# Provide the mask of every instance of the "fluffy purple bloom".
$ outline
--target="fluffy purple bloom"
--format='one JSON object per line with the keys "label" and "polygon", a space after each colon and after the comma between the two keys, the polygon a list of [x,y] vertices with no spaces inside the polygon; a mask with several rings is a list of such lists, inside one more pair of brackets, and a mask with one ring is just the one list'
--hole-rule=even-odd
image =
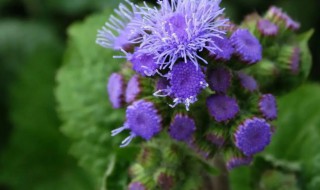
{"label": "fluffy purple bloom", "polygon": [[219,93],[226,93],[230,86],[231,86],[231,82],[232,76],[231,72],[228,68],[224,67],[216,67],[218,68],[210,69],[207,72],[207,74],[208,84],[211,89]]}
{"label": "fluffy purple bloom", "polygon": [[156,72],[159,66],[156,62],[156,61],[153,54],[140,53],[139,50],[137,50],[130,56],[129,60],[133,65],[133,70],[143,76],[153,76]]}
{"label": "fluffy purple bloom", "polygon": [[213,37],[214,46],[215,46],[219,48],[218,50],[214,50],[213,52],[209,51],[209,55],[217,60],[226,61],[230,60],[231,57],[234,51],[234,49],[231,44],[229,39],[225,36],[224,35],[220,37]]}
{"label": "fluffy purple bloom", "polygon": [[200,0],[196,1],[184,0],[164,0],[159,2],[158,0],[159,8],[152,8],[145,4],[145,7],[138,7],[139,11],[139,15],[143,18],[134,23],[136,27],[140,27],[143,38],[140,47],[142,51],[154,53],[161,70],[168,67],[171,69],[178,59],[182,58],[186,62],[189,60],[198,67],[198,59],[206,63],[208,62],[197,54],[204,49],[207,49],[212,52],[218,51],[218,47],[214,45],[209,46],[209,44],[213,44],[213,37],[219,36],[226,33],[218,27],[224,26],[227,19],[223,19],[217,20],[216,18],[223,13],[223,9],[220,9],[219,5],[221,0]]}
{"label": "fluffy purple bloom", "polygon": [[191,140],[193,134],[196,129],[195,123],[193,119],[187,116],[184,116],[179,114],[175,116],[169,128],[169,133],[172,138],[179,141],[183,141],[187,142],[190,140]]}
{"label": "fluffy purple bloom", "polygon": [[205,80],[205,76],[201,70],[196,68],[196,66],[189,61],[185,63],[181,62],[175,64],[170,73],[171,77],[170,82],[170,89],[171,93],[174,98],[174,103],[173,107],[180,103],[184,103],[188,111],[190,105],[191,104],[197,101],[197,96],[202,90],[202,89],[207,87],[207,84]]}
{"label": "fluffy purple bloom", "polygon": [[230,38],[232,44],[235,49],[235,53],[238,55],[241,60],[249,64],[253,64],[256,63],[262,59],[262,47],[260,43],[257,39],[257,38],[252,35],[247,29],[239,29],[234,32]]}
{"label": "fluffy purple bloom", "polygon": [[216,95],[212,95],[207,98],[206,104],[208,108],[210,115],[218,122],[228,121],[228,120],[232,119],[236,116],[239,111],[239,107],[236,100],[233,98],[224,95],[214,94]]}
{"label": "fluffy purple bloom", "polygon": [[259,102],[259,107],[260,111],[264,117],[265,118],[269,120],[273,120],[277,118],[277,107],[276,98],[271,94],[264,94],[266,95],[262,95]]}
{"label": "fluffy purple bloom", "polygon": [[123,107],[124,99],[124,86],[125,88],[124,80],[122,75],[117,73],[113,73],[109,78],[107,86],[108,96],[109,94],[109,99],[112,105],[112,107],[116,109],[121,107],[122,105]]}
{"label": "fluffy purple bloom", "polygon": [[119,128],[112,131],[112,136],[114,136],[118,134],[124,130],[130,130],[130,136],[123,140],[120,147],[123,147],[128,145],[134,137],[138,136],[141,137],[146,140],[149,140],[155,135],[161,131],[161,125],[162,119],[158,112],[153,103],[144,100],[140,100],[135,102],[131,105],[127,107],[126,114],[126,121],[123,126]]}
{"label": "fluffy purple bloom", "polygon": [[279,30],[278,26],[266,19],[260,19],[257,24],[258,31],[264,36],[274,36],[278,34],[278,30]]}
{"label": "fluffy purple bloom", "polygon": [[145,186],[139,182],[133,182],[129,184],[128,189],[129,190],[146,190]]}
{"label": "fluffy purple bloom", "polygon": [[139,17],[134,13],[135,11],[135,6],[131,3],[129,3],[131,7],[132,11],[126,6],[125,5],[120,3],[119,8],[115,10],[116,16],[112,15],[110,16],[109,21],[105,23],[105,27],[104,25],[101,30],[98,30],[97,39],[96,38],[96,43],[106,48],[111,48],[117,50],[125,49],[124,50],[130,49],[130,47],[134,38],[137,38],[138,34],[138,30],[134,26],[130,24],[131,22]]}
{"label": "fluffy purple bloom", "polygon": [[252,161],[253,160],[252,157],[235,157],[231,158],[231,159],[227,161],[227,168],[229,171],[237,167],[243,166],[245,165],[249,165]]}
{"label": "fluffy purple bloom", "polygon": [[128,103],[130,103],[137,99],[137,96],[141,93],[141,89],[140,85],[139,76],[137,75],[133,75],[135,76],[132,76],[130,80],[128,82],[127,87],[125,93],[125,101]]}
{"label": "fluffy purple bloom", "polygon": [[250,119],[246,119],[243,123],[244,124],[239,125],[234,135],[236,147],[240,150],[247,156],[251,156],[263,150],[270,143],[271,137],[272,134],[270,125],[264,119],[253,117],[255,118]]}
{"label": "fluffy purple bloom", "polygon": [[258,85],[256,81],[253,77],[246,74],[242,72],[239,72],[238,71],[237,76],[240,81],[240,83],[242,87],[250,92],[252,92],[258,90]]}
{"label": "fluffy purple bloom", "polygon": [[293,50],[290,62],[290,69],[293,74],[298,74],[299,70],[300,62],[300,49],[299,47],[295,47]]}

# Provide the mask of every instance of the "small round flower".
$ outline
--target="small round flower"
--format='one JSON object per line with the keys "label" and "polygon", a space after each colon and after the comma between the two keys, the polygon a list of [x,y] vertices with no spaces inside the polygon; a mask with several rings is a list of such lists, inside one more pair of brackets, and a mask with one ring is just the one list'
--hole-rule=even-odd
{"label": "small round flower", "polygon": [[273,120],[277,118],[277,105],[275,97],[271,94],[264,94],[266,95],[262,95],[259,102],[259,107],[261,114],[262,112],[263,117],[269,120]]}
{"label": "small round flower", "polygon": [[98,30],[97,39],[96,38],[96,43],[106,48],[111,48],[116,50],[120,50],[122,49],[126,50],[130,49],[132,42],[131,44],[131,39],[136,38],[138,35],[138,28],[137,28],[130,24],[134,19],[138,19],[139,17],[134,13],[135,11],[135,6],[131,3],[129,3],[131,7],[132,11],[126,6],[125,5],[120,3],[119,8],[115,10],[116,16],[112,15],[110,16],[109,21],[105,23],[105,27],[104,25],[101,30]]}
{"label": "small round flower", "polygon": [[243,123],[244,124],[239,125],[234,135],[236,147],[241,151],[247,156],[251,156],[263,150],[270,142],[271,138],[271,134],[272,134],[270,125],[264,119],[254,117],[254,118],[250,119],[246,119]]}
{"label": "small round flower", "polygon": [[240,83],[242,87],[250,92],[254,92],[254,91],[258,90],[258,85],[256,81],[253,77],[246,74],[242,72],[237,72],[237,76],[240,81]]}
{"label": "small round flower", "polygon": [[220,37],[222,38],[218,37],[213,37],[212,39],[215,46],[219,48],[218,50],[213,51],[209,51],[209,55],[219,61],[226,61],[230,60],[232,55],[234,51],[234,49],[231,44],[229,39],[225,36]]}
{"label": "small round flower", "polygon": [[184,103],[186,105],[186,109],[188,110],[190,105],[196,101],[197,101],[196,97],[202,90],[202,89],[207,87],[207,84],[205,80],[205,76],[201,70],[202,69],[197,69],[195,65],[191,63],[193,62],[188,61],[187,63],[181,62],[175,64],[171,71],[170,88],[173,97],[175,97],[173,107],[180,103]]}
{"label": "small round flower", "polygon": [[211,89],[219,93],[226,93],[229,88],[231,85],[232,74],[231,74],[230,70],[224,67],[216,67],[218,68],[210,69],[207,72],[207,74],[208,84]]}
{"label": "small round flower", "polygon": [[128,189],[129,190],[146,190],[145,186],[139,182],[133,182],[129,184]]}
{"label": "small round flower", "polygon": [[138,96],[141,92],[140,82],[139,80],[139,76],[137,75],[135,75],[131,77],[131,78],[128,82],[127,87],[125,93],[125,99],[126,103],[131,103],[136,100]]}
{"label": "small round flower", "polygon": [[190,140],[191,140],[193,134],[196,129],[195,123],[194,120],[187,116],[184,116],[179,114],[175,116],[169,128],[169,133],[172,138],[179,141],[183,141],[187,142]]}
{"label": "small round flower", "polygon": [[140,100],[135,102],[131,105],[127,107],[126,114],[126,121],[123,127],[121,127],[112,131],[112,136],[114,136],[118,134],[124,130],[131,130],[130,134],[131,135],[124,140],[123,140],[120,147],[123,147],[128,145],[134,137],[138,136],[141,137],[146,140],[150,140],[153,136],[160,132],[161,128],[161,117],[158,113],[158,112],[153,103],[144,100]]}
{"label": "small round flower", "polygon": [[122,107],[124,102],[124,86],[125,86],[123,77],[122,75],[117,73],[114,73],[110,75],[107,86],[107,90],[109,95],[109,99],[112,105],[112,107],[116,109]]}
{"label": "small round flower", "polygon": [[154,58],[154,55],[150,54],[140,53],[139,50],[137,50],[131,55],[129,60],[133,65],[133,70],[143,76],[153,76],[156,72],[159,66]]}
{"label": "small round flower", "polygon": [[266,19],[260,19],[257,24],[258,31],[264,36],[274,36],[278,34],[278,30],[279,30],[278,26]]}
{"label": "small round flower", "polygon": [[233,98],[223,95],[216,94],[208,97],[206,103],[207,106],[210,114],[217,122],[222,122],[227,121],[234,118],[237,114],[239,111],[239,107],[236,100]]}
{"label": "small round flower", "polygon": [[239,29],[234,32],[230,38],[232,44],[235,50],[236,55],[238,55],[241,60],[249,64],[253,64],[256,63],[262,59],[262,47],[258,40],[246,29]]}
{"label": "small round flower", "polygon": [[138,7],[138,11],[142,18],[135,22],[135,26],[140,27],[142,37],[140,48],[146,52],[150,52],[154,53],[158,64],[160,64],[160,69],[172,68],[178,59],[183,59],[185,63],[189,60],[198,68],[198,59],[207,64],[207,61],[197,54],[205,49],[213,52],[218,49],[216,45],[208,46],[209,43],[213,42],[212,37],[223,35],[225,31],[219,28],[226,25],[227,19],[221,19],[217,20],[217,17],[222,14],[224,10],[219,7],[220,1],[222,0],[201,0],[197,1],[183,0],[176,0],[170,1],[167,0],[163,1],[158,1],[159,8],[151,8],[146,5],[143,7]]}
{"label": "small round flower", "polygon": [[231,159],[227,161],[227,168],[229,171],[237,167],[248,165],[251,163],[253,159],[251,158],[253,157],[235,157],[231,158]]}

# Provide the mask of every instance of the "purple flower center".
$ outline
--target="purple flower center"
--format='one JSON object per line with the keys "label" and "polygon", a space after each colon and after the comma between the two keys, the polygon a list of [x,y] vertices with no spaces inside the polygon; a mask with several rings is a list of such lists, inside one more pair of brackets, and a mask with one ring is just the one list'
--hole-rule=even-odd
{"label": "purple flower center", "polygon": [[235,139],[235,143],[238,149],[242,151],[246,156],[250,156],[257,153],[261,151],[270,143],[271,137],[271,128],[269,124],[263,119],[257,118],[252,118],[254,119],[249,119],[245,120],[243,124],[239,126],[238,127],[236,132],[234,135]]}
{"label": "purple flower center", "polygon": [[194,120],[186,116],[178,115],[176,115],[174,119],[169,128],[169,133],[172,138],[179,141],[183,141],[188,142],[191,138],[196,128]]}
{"label": "purple flower center", "polygon": [[225,95],[220,95],[216,94],[208,97],[206,103],[210,114],[217,122],[221,122],[226,121],[235,117],[239,111],[239,107],[236,100],[232,98]]}

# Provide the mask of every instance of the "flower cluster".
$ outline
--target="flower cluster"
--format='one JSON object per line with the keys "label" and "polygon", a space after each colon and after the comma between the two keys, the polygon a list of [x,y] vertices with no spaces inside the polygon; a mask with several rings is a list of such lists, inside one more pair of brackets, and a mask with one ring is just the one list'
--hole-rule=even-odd
{"label": "flower cluster", "polygon": [[[133,138],[140,137],[148,141],[162,131],[167,131],[167,135],[160,138],[169,138],[182,142],[206,158],[213,156],[218,151],[225,152],[228,170],[243,165],[250,164],[255,154],[261,152],[270,143],[274,128],[271,122],[277,118],[277,105],[275,96],[268,92],[268,85],[273,84],[274,78],[286,76],[288,73],[293,76],[301,73],[300,48],[298,44],[290,45],[277,43],[276,39],[289,39],[299,27],[299,24],[278,8],[272,6],[264,17],[254,14],[247,17],[241,25],[237,26],[227,19],[224,13],[224,9],[220,7],[220,0],[163,0],[158,2],[158,7],[152,7],[145,3],[141,5],[136,5],[129,1],[120,5],[116,12],[98,33],[97,43],[104,47],[116,50],[122,55],[114,58],[125,58],[128,62],[119,72],[111,75],[108,82],[108,89],[109,98],[114,108],[126,107],[126,120],[123,126],[112,131],[113,136],[125,130],[129,130],[129,136],[122,141],[121,147],[127,146]],[[137,189],[142,188],[143,184],[133,182],[129,189]],[[165,174],[158,178],[162,181],[170,181]],[[273,45],[281,49],[272,49]],[[288,31],[285,37],[283,31]]]}

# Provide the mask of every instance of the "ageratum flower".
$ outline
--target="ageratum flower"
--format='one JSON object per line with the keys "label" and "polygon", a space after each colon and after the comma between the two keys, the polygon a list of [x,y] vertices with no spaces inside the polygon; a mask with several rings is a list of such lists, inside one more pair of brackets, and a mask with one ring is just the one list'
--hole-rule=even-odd
{"label": "ageratum flower", "polygon": [[238,55],[241,60],[251,65],[252,64],[256,63],[262,59],[262,47],[260,43],[257,38],[252,35],[247,29],[239,29],[234,32],[230,38],[232,44],[235,49],[235,54]]}
{"label": "ageratum flower", "polygon": [[125,99],[126,103],[131,103],[136,100],[138,96],[141,92],[141,88],[138,74],[131,77],[131,78],[128,82],[127,87],[125,93]]}
{"label": "ageratum flower", "polygon": [[261,96],[259,103],[259,107],[261,114],[262,112],[263,117],[269,120],[273,120],[277,118],[277,105],[275,97],[271,94],[265,94]]}
{"label": "ageratum flower", "polygon": [[133,54],[128,56],[128,60],[132,63],[133,67],[133,70],[143,76],[153,76],[156,72],[159,66],[156,62],[154,55],[152,54],[142,53],[138,51],[140,50],[136,50]]}
{"label": "ageratum flower", "polygon": [[133,182],[129,184],[128,189],[129,190],[147,190],[145,186],[139,182]]}
{"label": "ageratum flower", "polygon": [[226,93],[229,88],[231,85],[232,75],[230,70],[224,67],[216,67],[218,68],[210,69],[207,72],[208,84],[211,89],[219,93]]}
{"label": "ageratum flower", "polygon": [[278,34],[278,30],[279,30],[278,26],[266,19],[260,19],[257,24],[258,31],[264,36],[274,36]]}
{"label": "ageratum flower", "polygon": [[[213,37],[212,39],[214,43],[213,46],[216,46],[220,49],[218,50],[214,50],[212,53],[209,49],[209,56],[213,57],[215,60],[220,61],[226,61],[230,60],[232,55],[234,51],[234,49],[231,44],[229,39],[224,35],[220,36],[222,37]],[[212,45],[211,43],[210,45]]]}
{"label": "ageratum flower", "polygon": [[198,69],[198,59],[207,64],[207,61],[197,54],[205,49],[211,52],[219,51],[219,47],[214,42],[214,37],[219,37],[225,33],[224,31],[220,29],[227,21],[227,19],[215,19],[225,11],[219,8],[220,0],[170,0],[164,0],[162,1],[158,1],[160,8],[150,8],[147,4],[143,7],[137,7],[138,11],[136,12],[143,18],[134,21],[134,26],[143,29],[139,32],[143,38],[141,41],[140,49],[145,52],[154,54],[161,69],[169,68],[172,69],[174,64],[181,58],[186,63],[190,60]]}
{"label": "ageratum flower", "polygon": [[234,135],[236,147],[240,150],[247,156],[251,156],[263,150],[270,142],[272,133],[271,130],[270,124],[267,123],[266,120],[259,118],[255,117],[251,119],[247,119],[242,123],[244,124],[239,125]]}
{"label": "ageratum flower", "polygon": [[125,88],[124,80],[122,75],[117,73],[113,73],[109,78],[107,86],[108,96],[109,94],[109,99],[112,105],[112,107],[116,109],[121,107],[122,105],[123,107],[124,99],[124,86]]}
{"label": "ageratum flower", "polygon": [[237,72],[237,76],[239,80],[242,87],[250,92],[254,92],[254,91],[258,90],[258,85],[256,81],[253,77],[246,74],[242,72]]}
{"label": "ageratum flower", "polygon": [[193,134],[196,129],[195,123],[193,119],[187,116],[184,116],[179,114],[175,116],[169,128],[169,133],[172,138],[179,141],[183,141],[187,142],[190,140],[191,140]]}
{"label": "ageratum flower", "polygon": [[210,115],[218,122],[222,122],[230,120],[228,119],[232,119],[238,114],[239,110],[239,107],[236,100],[233,98],[223,95],[216,94],[208,97],[206,102]]}
{"label": "ageratum flower", "polygon": [[133,138],[138,136],[141,137],[146,140],[150,140],[153,136],[160,132],[161,128],[161,123],[162,119],[158,112],[153,103],[144,100],[140,100],[135,102],[131,105],[127,107],[126,114],[126,121],[123,126],[119,128],[112,131],[112,136],[114,136],[118,134],[124,130],[130,130],[130,136],[123,140],[120,147],[122,147],[126,146],[130,143]]}
{"label": "ageratum flower", "polygon": [[106,25],[101,28],[103,29],[98,30],[97,39],[96,38],[96,43],[106,48],[111,48],[115,50],[125,50],[130,49],[130,47],[134,39],[138,37],[137,29],[132,25],[130,23],[134,20],[139,18],[139,16],[133,12],[136,10],[134,5],[128,1],[127,1],[130,5],[131,6],[131,10],[126,6],[125,5],[120,3],[119,8],[115,10],[116,16],[112,15],[110,16],[109,21],[104,24]]}

